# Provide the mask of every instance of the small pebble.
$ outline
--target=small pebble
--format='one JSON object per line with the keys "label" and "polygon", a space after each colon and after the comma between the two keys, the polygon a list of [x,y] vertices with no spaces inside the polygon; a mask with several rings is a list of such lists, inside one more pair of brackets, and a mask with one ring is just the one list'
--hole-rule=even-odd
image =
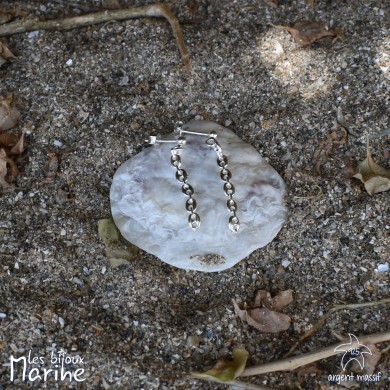
{"label": "small pebble", "polygon": [[287,260],[283,260],[282,262],[282,266],[286,268],[291,264],[291,262]]}
{"label": "small pebble", "polygon": [[30,39],[35,37],[39,35],[40,31],[36,30],[38,31],[33,31],[28,34],[28,38]]}
{"label": "small pebble", "polygon": [[385,264],[379,264],[377,270],[377,272],[387,272],[389,269],[389,264],[387,263],[383,263]]}
{"label": "small pebble", "polygon": [[62,147],[63,145],[63,143],[62,142],[58,140],[54,140],[53,144],[58,147]]}
{"label": "small pebble", "polygon": [[73,60],[71,59],[69,59],[66,63],[67,66],[72,66],[73,64]]}

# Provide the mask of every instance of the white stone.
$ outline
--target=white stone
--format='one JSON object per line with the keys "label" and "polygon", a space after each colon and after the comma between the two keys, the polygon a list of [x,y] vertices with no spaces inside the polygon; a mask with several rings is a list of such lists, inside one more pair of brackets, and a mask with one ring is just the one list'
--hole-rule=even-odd
{"label": "white stone", "polygon": [[62,147],[63,145],[63,143],[62,142],[58,140],[54,140],[53,143],[54,145],[58,147]]}
{"label": "white stone", "polygon": [[379,264],[377,268],[377,272],[387,272],[389,269],[389,267],[388,263],[383,263],[385,264]]}
{"label": "white stone", "polygon": [[283,260],[282,262],[282,266],[285,268],[287,268],[291,263],[291,262],[287,260]]}
{"label": "white stone", "polygon": [[[234,200],[238,203],[237,217],[240,221],[240,228],[237,234],[228,229],[228,221],[231,214],[225,205],[228,199],[223,190],[224,181],[220,178],[220,168],[217,164],[217,154],[205,143],[207,136],[185,134],[187,142],[181,155],[182,167],[188,174],[188,182],[195,190],[194,198],[197,203],[196,212],[200,215],[201,223],[199,228],[192,230],[188,223],[189,212],[184,208],[187,198],[181,191],[181,184],[175,179],[176,170],[170,163],[171,149],[176,143],[158,143],[146,149],[121,165],[115,174],[110,192],[112,216],[121,233],[128,241],[168,263],[179,268],[209,272],[221,271],[231,267],[249,255],[253,251],[266,245],[277,235],[287,217],[287,211],[284,205],[285,185],[281,177],[260,155],[252,146],[244,142],[232,131],[211,121],[192,121],[183,126],[183,130],[207,133],[215,131],[223,153],[228,159],[228,168],[232,174],[231,181],[235,188]],[[172,133],[163,137],[162,140],[175,140],[178,134]]]}

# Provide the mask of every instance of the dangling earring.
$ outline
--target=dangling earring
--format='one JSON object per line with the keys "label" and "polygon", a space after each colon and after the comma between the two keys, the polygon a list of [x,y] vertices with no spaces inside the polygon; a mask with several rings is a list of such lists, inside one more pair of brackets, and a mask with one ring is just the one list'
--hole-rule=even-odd
{"label": "dangling earring", "polygon": [[233,232],[238,232],[240,227],[240,223],[238,218],[236,214],[237,210],[237,204],[233,198],[235,192],[235,188],[230,180],[232,176],[230,171],[227,169],[228,161],[227,157],[222,153],[222,149],[216,138],[217,134],[212,132],[207,140],[206,139],[206,144],[212,148],[216,152],[217,156],[217,163],[221,170],[220,175],[221,179],[225,182],[223,188],[225,193],[229,198],[226,204],[228,209],[232,214],[229,219],[229,229]]}
{"label": "dangling earring", "polygon": [[221,179],[225,182],[223,188],[225,193],[229,198],[227,202],[227,208],[232,214],[229,219],[228,225],[230,230],[237,233],[240,227],[240,223],[238,218],[236,214],[237,210],[237,204],[233,198],[235,191],[234,185],[232,184],[230,180],[232,176],[230,171],[227,169],[228,161],[227,157],[222,153],[222,149],[216,138],[217,138],[217,134],[214,132],[210,132],[209,134],[184,130],[178,128],[180,136],[184,133],[189,134],[208,137],[205,143],[213,149],[216,153],[218,157],[216,162],[221,169],[220,175]]}
{"label": "dangling earring", "polygon": [[186,209],[190,214],[188,218],[188,222],[191,228],[195,231],[200,225],[200,219],[199,215],[195,212],[197,205],[196,201],[193,196],[194,195],[194,191],[193,187],[187,182],[188,176],[187,172],[181,167],[181,154],[183,150],[183,146],[186,142],[185,137],[179,135],[177,140],[158,140],[156,136],[149,137],[149,144],[164,143],[176,143],[178,144],[171,149],[171,164],[176,170],[176,178],[182,185],[181,189],[184,195],[186,195],[188,198],[185,205]]}

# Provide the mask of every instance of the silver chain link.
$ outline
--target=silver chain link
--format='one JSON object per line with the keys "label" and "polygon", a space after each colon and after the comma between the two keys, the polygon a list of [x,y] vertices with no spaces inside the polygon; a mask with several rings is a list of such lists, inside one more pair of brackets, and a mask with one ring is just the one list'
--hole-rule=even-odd
{"label": "silver chain link", "polygon": [[181,189],[184,195],[186,195],[188,198],[185,205],[186,209],[190,214],[188,218],[188,222],[190,226],[193,230],[197,229],[200,225],[200,219],[199,215],[195,212],[197,205],[196,201],[193,197],[194,193],[193,187],[189,184],[187,180],[188,176],[187,172],[181,167],[181,157],[180,155],[183,149],[183,145],[185,141],[184,137],[178,137],[178,145],[174,146],[171,150],[171,162],[172,166],[176,168],[176,178],[182,185]]}
{"label": "silver chain link", "polygon": [[212,148],[216,152],[217,156],[217,163],[221,170],[220,175],[221,179],[225,182],[223,188],[225,193],[229,198],[227,202],[227,208],[232,214],[229,219],[229,229],[234,232],[238,232],[240,227],[240,223],[238,218],[236,214],[237,210],[237,204],[233,198],[235,192],[235,188],[231,181],[232,175],[227,167],[228,161],[227,157],[222,153],[222,149],[216,138],[216,134],[211,132],[209,137],[206,141],[206,144]]}

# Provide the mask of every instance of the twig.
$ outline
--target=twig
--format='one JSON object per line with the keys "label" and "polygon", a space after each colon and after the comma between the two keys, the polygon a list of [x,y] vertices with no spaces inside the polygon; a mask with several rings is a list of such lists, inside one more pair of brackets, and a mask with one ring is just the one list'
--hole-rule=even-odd
{"label": "twig", "polygon": [[229,385],[233,385],[241,388],[247,390],[271,390],[273,389],[267,386],[259,385],[258,385],[250,383],[237,380],[232,380],[234,381],[229,382]]}
{"label": "twig", "polygon": [[39,30],[52,30],[65,31],[77,28],[106,22],[116,20],[121,20],[144,17],[164,17],[170,24],[182,57],[184,67],[189,68],[189,55],[184,40],[178,19],[176,17],[167,5],[163,4],[154,4],[149,6],[129,8],[125,9],[109,10],[87,14],[79,16],[53,20],[41,21],[35,18],[28,18],[5,24],[0,26],[0,36],[9,36],[15,34]]}
{"label": "twig", "polygon": [[[228,382],[224,382],[224,384],[229,385],[233,385],[240,388],[247,390],[272,390],[274,389],[266,386],[254,384],[237,380],[233,380]],[[223,383],[212,378],[201,378],[193,376],[189,376],[192,378],[209,381],[210,382],[214,382]]]}
{"label": "twig", "polygon": [[385,299],[377,301],[363,303],[353,304],[337,305],[333,307],[325,313],[317,323],[312,327],[299,339],[295,345],[293,345],[285,356],[285,357],[289,357],[303,341],[317,331],[334,312],[342,310],[350,310],[365,307],[369,307],[376,306],[382,304],[390,303],[390,297],[389,299]]}
{"label": "twig", "polygon": [[[304,354],[298,356],[256,366],[245,369],[241,376],[244,377],[279,371],[290,371],[313,362],[341,353],[341,352],[335,350],[340,344],[334,344],[334,345],[321,349],[317,351]],[[372,344],[388,341],[390,340],[390,331],[385,333],[379,333],[371,335],[357,337],[360,343],[361,344],[373,343]],[[350,346],[350,348],[359,348],[359,343],[355,341]]]}

